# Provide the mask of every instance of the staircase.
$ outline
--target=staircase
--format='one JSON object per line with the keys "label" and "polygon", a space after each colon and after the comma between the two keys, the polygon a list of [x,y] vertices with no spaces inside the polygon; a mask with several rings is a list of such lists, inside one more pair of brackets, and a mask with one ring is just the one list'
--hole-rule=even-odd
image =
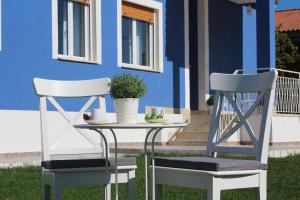
{"label": "staircase", "polygon": [[209,112],[203,111],[192,111],[191,113],[190,124],[185,128],[184,128],[182,132],[177,132],[171,139],[167,144],[167,145],[172,146],[207,146],[208,132],[210,121],[210,116]]}

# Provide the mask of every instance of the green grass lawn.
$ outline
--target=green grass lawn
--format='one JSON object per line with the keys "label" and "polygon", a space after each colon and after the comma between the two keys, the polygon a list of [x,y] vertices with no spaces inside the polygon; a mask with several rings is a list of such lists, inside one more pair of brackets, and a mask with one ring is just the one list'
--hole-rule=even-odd
{"label": "green grass lawn", "polygon": [[[300,155],[277,159],[269,159],[268,180],[268,199],[275,200],[300,200]],[[41,167],[23,167],[25,168],[4,169],[0,169],[0,200],[36,200],[41,199]],[[95,200],[102,199],[102,186],[83,186],[81,187],[65,187],[63,190],[63,200]],[[204,199],[204,191],[200,190],[164,186],[163,191],[163,200],[193,200]],[[247,189],[243,190],[222,191],[222,199],[230,200],[235,199],[241,200],[256,199],[255,190],[251,189]],[[138,165],[136,186],[137,192],[137,199],[140,200],[144,199],[144,186],[143,159],[142,155],[137,157]],[[120,199],[126,199],[126,185],[120,185]]]}

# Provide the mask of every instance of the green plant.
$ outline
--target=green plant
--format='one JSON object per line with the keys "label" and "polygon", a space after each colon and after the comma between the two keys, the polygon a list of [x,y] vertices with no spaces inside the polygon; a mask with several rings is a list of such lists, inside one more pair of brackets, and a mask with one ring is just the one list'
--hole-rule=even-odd
{"label": "green plant", "polygon": [[147,91],[147,87],[144,81],[137,76],[126,73],[125,73],[121,75],[116,75],[112,80],[110,86],[110,94],[114,99],[123,98],[140,98],[145,95],[146,91]]}
{"label": "green plant", "polygon": [[208,106],[212,106],[214,103],[214,96],[210,96],[207,100],[206,103]]}
{"label": "green plant", "polygon": [[289,38],[287,33],[280,32],[278,29],[276,32],[276,64],[277,68],[282,69],[286,69],[289,64],[295,63],[296,60],[299,54],[298,53],[298,47],[294,44],[293,43],[291,39]]}

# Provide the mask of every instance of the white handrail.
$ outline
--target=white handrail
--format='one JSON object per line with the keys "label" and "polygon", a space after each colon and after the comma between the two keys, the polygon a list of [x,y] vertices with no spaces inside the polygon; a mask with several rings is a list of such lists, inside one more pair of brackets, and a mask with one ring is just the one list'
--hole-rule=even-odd
{"label": "white handrail", "polygon": [[[266,71],[275,70],[280,73],[277,74],[279,74],[278,76],[282,77],[286,77],[281,75],[283,73],[288,74],[292,74],[298,76],[298,79],[300,79],[300,72],[292,71],[291,70],[279,69],[263,68],[259,68],[255,70],[258,71]],[[243,72],[245,70],[241,69],[236,69],[238,70],[235,70],[233,74],[239,74]]]}
{"label": "white handrail", "polygon": [[[290,71],[291,70],[277,69],[272,69],[277,71],[279,75],[276,81],[276,88],[275,92],[276,94],[275,98],[274,111],[275,113],[288,114],[300,114],[300,72]],[[242,104],[245,105],[251,105],[251,98],[244,98]],[[243,72],[245,70],[241,69],[234,70],[234,74],[239,74]],[[258,68],[257,71],[268,71],[271,69],[269,68]],[[226,105],[223,106],[226,107]]]}

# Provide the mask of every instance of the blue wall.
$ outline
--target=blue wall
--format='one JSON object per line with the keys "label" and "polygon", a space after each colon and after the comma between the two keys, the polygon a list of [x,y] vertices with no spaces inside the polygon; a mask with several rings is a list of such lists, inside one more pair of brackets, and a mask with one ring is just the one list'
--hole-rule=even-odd
{"label": "blue wall", "polygon": [[260,68],[275,68],[276,66],[275,41],[275,10],[274,1],[272,0],[257,0],[256,4],[257,26],[257,67]]}
{"label": "blue wall", "polygon": [[[255,73],[258,65],[260,67],[275,67],[275,41],[274,0],[257,0],[257,4],[253,6],[253,14],[249,16],[247,13],[247,7],[245,6],[234,4],[227,0],[211,0],[209,6],[209,26],[210,30],[209,34],[210,40],[210,72],[219,72],[232,73],[236,69],[244,69],[246,73]],[[260,14],[258,16],[255,7],[260,10]]]}
{"label": "blue wall", "polygon": [[209,38],[210,42],[209,53],[210,73],[214,72],[233,73],[237,68],[241,68],[243,65],[243,39],[242,28],[243,22],[242,7],[239,5],[231,2],[227,0],[209,0]]}
{"label": "blue wall", "polygon": [[243,66],[244,72],[249,73],[256,73],[257,65],[257,49],[256,20],[256,11],[254,8],[252,15],[248,15],[247,12],[247,7],[243,5]]}
{"label": "blue wall", "polygon": [[189,40],[190,40],[189,44],[190,52],[189,50],[190,57],[189,55],[190,71],[190,106],[191,110],[198,110],[199,105],[199,100],[198,87],[197,89],[198,83],[198,25],[197,27],[198,21],[197,17],[198,11],[197,7],[198,0],[189,0]]}
{"label": "blue wall", "polygon": [[[107,0],[102,0],[102,65],[87,64],[55,60],[52,59],[51,0],[44,0],[40,1],[32,0],[23,1],[15,0],[9,0],[7,1],[2,1],[2,50],[0,54],[1,71],[0,76],[0,89],[1,93],[0,102],[0,109],[25,110],[38,110],[38,100],[33,88],[32,81],[33,77],[40,77],[54,79],[70,80],[75,79],[90,79],[102,77],[112,77],[125,71],[141,76],[146,82],[148,86],[148,94],[141,100],[140,111],[141,113],[146,105],[173,107],[184,107],[184,37],[183,0],[160,0],[164,6],[164,74],[134,70],[126,70],[122,69],[117,66],[117,1]],[[109,96],[108,99],[108,111],[113,111],[113,104]],[[74,109],[79,105],[69,106],[69,109]]]}
{"label": "blue wall", "polygon": [[244,72],[249,73],[256,73],[256,68],[274,68],[276,64],[275,63],[275,28],[275,20],[274,16],[275,12],[275,6],[273,0],[257,0],[255,7],[257,9],[253,9],[253,15],[248,15],[246,6],[243,7],[243,62]]}

